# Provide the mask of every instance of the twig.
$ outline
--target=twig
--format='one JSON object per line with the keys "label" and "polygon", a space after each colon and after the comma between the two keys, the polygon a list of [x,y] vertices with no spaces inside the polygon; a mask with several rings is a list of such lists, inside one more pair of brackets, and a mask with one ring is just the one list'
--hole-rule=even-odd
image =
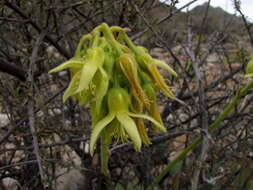
{"label": "twig", "polygon": [[[208,131],[210,134],[214,132],[215,130],[220,124],[230,113],[240,100],[242,98],[253,88],[253,80],[251,81],[243,87],[241,89],[236,96],[233,97],[231,101],[225,108],[222,113],[220,113],[216,120],[211,124],[208,130]],[[190,152],[195,148],[199,146],[202,143],[203,139],[204,138],[200,137],[197,139],[191,144],[182,151],[173,161],[169,163],[163,171],[162,171],[160,175],[155,178],[154,183],[155,184],[159,184],[173,167],[180,161],[184,159],[188,154]]]}
{"label": "twig", "polygon": [[[26,165],[30,164],[37,163],[37,160],[30,160],[28,161],[21,162],[10,164],[12,165],[8,165],[6,166],[0,167],[0,171],[3,170],[14,167],[19,166]],[[56,161],[53,159],[48,159],[45,161]]]}
{"label": "twig", "polygon": [[[184,131],[182,132],[170,133],[170,134],[162,136],[156,137],[152,139],[151,138],[152,145],[150,146],[154,146],[163,142],[167,141],[167,140],[176,138],[176,137],[190,133],[192,133],[188,131]],[[110,152],[114,152],[119,149],[125,148],[129,148],[133,146],[132,145],[131,143],[126,143],[122,144],[115,146],[110,149]]]}
{"label": "twig", "polygon": [[[7,132],[2,138],[1,140],[0,138],[0,144],[1,144],[7,139],[8,139],[11,134],[19,127],[25,122],[28,120],[28,117],[25,117],[23,118],[17,122],[18,123],[14,126],[9,128]],[[59,95],[65,90],[66,90],[67,86],[64,87],[51,97],[44,102],[44,105],[47,105],[49,103],[55,98]],[[33,112],[35,113],[39,112],[41,109],[42,108],[38,108]],[[3,127],[4,128],[8,128],[9,124],[8,125]]]}
{"label": "twig", "polygon": [[161,34],[160,36],[159,34],[151,25],[141,12],[138,7],[139,6],[137,6],[133,4],[131,4],[143,20],[147,26],[149,28],[159,41],[167,50],[173,58],[178,64],[179,67],[183,70],[181,63],[179,59],[174,53],[171,48],[166,41],[161,38]]}
{"label": "twig", "polygon": [[21,80],[21,81],[25,81],[26,79],[26,72],[20,68],[16,66],[10,64],[5,61],[4,59],[0,58],[0,71],[4,72],[13,76]]}
{"label": "twig", "polygon": [[[214,89],[216,87],[220,84],[222,84],[228,80],[233,76],[244,69],[245,65],[242,65],[233,70],[228,74],[224,76],[219,77],[219,78],[204,88],[205,93],[206,92],[210,90],[210,89]],[[174,101],[172,102],[174,105],[172,108],[168,102],[165,106],[165,108],[162,113],[162,117],[165,118],[172,112],[175,111],[180,108],[180,104],[178,102]],[[189,100],[189,99],[198,95],[198,91],[196,90],[195,92],[191,93],[185,93],[185,95],[181,96],[180,99],[184,101]]]}
{"label": "twig", "polygon": [[[42,30],[39,25],[28,16],[26,14],[22,9],[13,3],[12,3],[7,0],[5,0],[5,5],[21,16],[24,19],[29,21],[26,22],[29,22],[33,27],[36,30],[40,33],[42,32]],[[61,47],[52,37],[47,34],[45,34],[45,39],[53,45],[61,54],[67,58],[70,58],[70,56],[66,49],[64,49],[62,45]]]}
{"label": "twig", "polygon": [[[38,144],[39,148],[51,148],[57,146],[67,145],[67,144],[83,142],[87,141],[90,138],[85,137],[82,137],[78,138],[68,138],[62,141],[49,144]],[[14,148],[8,148],[0,150],[0,154],[3,153],[11,151],[26,150],[30,150],[34,149],[34,146],[32,145],[30,146],[21,146]]]}
{"label": "twig", "polygon": [[[202,20],[200,27],[201,27],[200,30],[202,36],[203,34],[202,32],[205,27],[206,19],[207,21],[208,12],[210,4],[210,0],[208,0],[206,10],[205,9],[205,14]],[[197,55],[199,51],[202,39],[200,36],[198,39],[198,41],[195,51],[195,55]]]}
{"label": "twig", "polygon": [[27,22],[27,20],[23,20],[15,19],[7,17],[0,17],[0,21],[4,21],[13,22],[23,22],[23,23]]}
{"label": "twig", "polygon": [[193,50],[192,37],[191,26],[189,23],[188,32],[188,47],[186,47],[186,52],[190,58],[192,63],[193,69],[196,76],[197,84],[198,88],[199,104],[199,111],[201,116],[201,120],[200,125],[202,129],[205,133],[203,133],[203,142],[201,150],[201,153],[197,162],[198,164],[199,162],[199,166],[197,166],[194,172],[191,183],[191,188],[192,190],[196,190],[198,186],[198,183],[201,170],[203,163],[207,157],[207,153],[209,146],[208,129],[208,113],[206,108],[207,108],[205,97],[203,72],[201,72],[199,68],[201,64],[199,59],[195,56],[195,54]]}
{"label": "twig", "polygon": [[36,58],[38,53],[39,48],[42,42],[44,37],[45,37],[45,33],[41,33],[35,44],[34,49],[33,47],[32,55],[30,59],[30,65],[28,75],[28,80],[30,83],[30,94],[29,92],[30,97],[28,101],[28,112],[29,124],[31,133],[33,140],[34,153],[36,157],[39,169],[41,180],[44,181],[44,174],[42,166],[42,160],[40,155],[39,150],[37,135],[35,127],[35,123],[34,104],[34,98],[33,100],[34,94],[34,88],[33,69],[36,62]]}
{"label": "twig", "polygon": [[3,170],[14,167],[24,165],[30,164],[37,163],[37,160],[28,160],[30,161],[26,161],[13,164],[1,167],[0,166],[0,171]]}

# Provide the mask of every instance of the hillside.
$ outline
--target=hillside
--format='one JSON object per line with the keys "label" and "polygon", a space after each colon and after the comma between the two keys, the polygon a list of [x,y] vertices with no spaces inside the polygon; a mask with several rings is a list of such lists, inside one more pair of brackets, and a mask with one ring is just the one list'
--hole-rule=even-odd
{"label": "hillside", "polygon": [[[175,15],[170,19],[164,22],[163,24],[159,25],[159,29],[166,39],[173,42],[176,38],[181,41],[184,37],[187,29],[187,23],[189,19],[191,20],[193,31],[198,34],[210,34],[217,31],[224,33],[242,36],[246,34],[244,28],[242,19],[239,17],[231,14],[219,7],[214,7],[210,6],[208,10],[207,20],[204,26],[201,26],[203,18],[205,14],[207,6],[207,3],[205,3],[196,7],[188,12],[180,12]],[[148,10],[147,17],[152,18],[151,21],[153,23],[158,20],[175,11],[175,8],[172,8],[165,4],[160,2],[156,2],[156,6],[149,11]],[[150,36],[143,37],[150,42]],[[243,29],[238,31],[238,28]]]}
{"label": "hillside", "polygon": [[[214,7],[210,6],[208,10],[207,25],[204,31],[204,32],[209,33],[213,32],[214,31],[221,31],[226,30],[227,26],[229,25],[229,31],[238,34],[240,34],[238,28],[243,28],[243,22],[241,18],[231,14],[219,7]],[[204,15],[206,11],[208,3],[204,3],[203,5],[195,7],[195,8],[191,10],[189,14],[192,16],[193,20],[193,24],[199,26],[199,23],[201,23],[202,17],[199,15]]]}

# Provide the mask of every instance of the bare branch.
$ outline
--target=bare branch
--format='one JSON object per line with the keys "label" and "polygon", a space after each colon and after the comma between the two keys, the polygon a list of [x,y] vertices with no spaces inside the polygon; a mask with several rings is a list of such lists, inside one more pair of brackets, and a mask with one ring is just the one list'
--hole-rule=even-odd
{"label": "bare branch", "polygon": [[186,48],[187,53],[191,60],[196,78],[197,82],[198,89],[199,103],[199,111],[201,114],[201,120],[200,125],[202,130],[205,132],[203,136],[203,142],[201,148],[201,153],[197,162],[199,163],[194,172],[191,183],[192,183],[191,190],[196,190],[198,186],[200,172],[201,172],[202,165],[205,160],[207,156],[207,153],[209,146],[208,129],[209,125],[208,124],[208,116],[204,86],[204,81],[203,72],[201,72],[200,67],[201,64],[199,59],[195,56],[195,54],[193,50],[193,45],[192,38],[191,25],[189,25],[188,28],[188,45]]}
{"label": "bare branch", "polygon": [[12,64],[7,63],[4,59],[0,58],[0,71],[4,72],[13,76],[17,78],[22,81],[25,81],[26,79],[26,72],[20,68],[16,66],[15,66]]}

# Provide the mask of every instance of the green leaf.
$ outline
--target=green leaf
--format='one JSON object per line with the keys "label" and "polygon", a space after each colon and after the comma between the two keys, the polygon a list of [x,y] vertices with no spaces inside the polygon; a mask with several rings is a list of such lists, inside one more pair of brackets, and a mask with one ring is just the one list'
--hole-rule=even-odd
{"label": "green leaf", "polygon": [[182,170],[183,162],[181,161],[177,163],[171,168],[170,173],[172,176],[176,175],[177,174]]}
{"label": "green leaf", "polygon": [[128,113],[120,112],[115,114],[117,115],[116,116],[119,121],[122,125],[126,131],[130,138],[132,140],[135,147],[139,152],[141,148],[141,140],[137,127],[135,123],[127,114]]}

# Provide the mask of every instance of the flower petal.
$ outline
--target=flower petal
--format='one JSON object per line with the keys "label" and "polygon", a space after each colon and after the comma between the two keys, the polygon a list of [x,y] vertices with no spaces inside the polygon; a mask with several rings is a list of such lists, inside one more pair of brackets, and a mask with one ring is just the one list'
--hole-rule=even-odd
{"label": "flower petal", "polygon": [[175,76],[177,76],[177,73],[168,65],[164,62],[157,59],[153,59],[153,62],[151,62],[155,64],[155,65],[160,67],[166,70],[171,74]]}
{"label": "flower petal", "polygon": [[139,152],[141,148],[141,139],[139,134],[138,131],[137,127],[135,123],[127,114],[127,113],[122,112],[118,112],[117,114],[116,112],[116,116],[119,121],[122,125],[126,131],[130,138],[132,140],[135,147]]}
{"label": "flower petal", "polygon": [[174,94],[172,93],[167,85],[164,80],[156,66],[152,64],[150,64],[149,66],[148,64],[148,69],[152,76],[154,81],[155,81],[155,85],[156,85],[169,97],[173,99],[175,98]]}
{"label": "flower petal", "polygon": [[145,127],[143,119],[137,118],[136,117],[135,122],[136,124],[141,138],[143,143],[145,144],[143,145],[149,146],[151,143],[152,145],[152,143],[149,138],[147,132],[146,128]]}
{"label": "flower petal", "polygon": [[80,106],[84,106],[91,100],[93,96],[90,90],[84,90],[80,92],[79,91],[78,96],[79,104]]}
{"label": "flower petal", "polygon": [[99,72],[96,74],[100,75],[97,77],[97,81],[94,81],[94,82],[96,86],[95,98],[96,104],[96,108],[97,112],[99,111],[102,103],[103,99],[107,92],[109,84],[109,78],[107,74],[104,70],[103,68],[99,67]]}
{"label": "flower petal", "polygon": [[131,85],[133,89],[136,93],[133,94],[138,96],[138,97],[145,105],[148,104],[148,101],[146,96],[141,87],[137,72],[138,67],[137,63],[134,58],[131,54],[123,54],[119,59],[121,69]]}
{"label": "flower petal", "polygon": [[79,92],[83,90],[88,88],[88,86],[95,74],[99,66],[103,66],[102,65],[104,61],[104,56],[103,51],[99,48],[94,48],[92,49],[88,49],[91,51],[88,51],[85,64],[84,65],[82,69],[82,71],[79,86],[76,92]]}
{"label": "flower petal", "polygon": [[92,131],[90,142],[90,152],[92,156],[94,152],[94,146],[102,130],[114,119],[115,115],[113,114],[108,114],[108,115],[97,123],[96,124],[93,128]]}
{"label": "flower petal", "polygon": [[76,93],[88,88],[88,86],[95,74],[98,68],[96,64],[97,63],[94,63],[90,61],[86,62],[82,69],[81,74],[80,81],[77,91],[76,89]]}
{"label": "flower petal", "polygon": [[76,73],[73,77],[67,89],[64,93],[63,98],[63,103],[71,96],[74,94],[77,94],[75,93],[77,88],[78,88],[80,77],[81,72],[80,71]]}
{"label": "flower petal", "polygon": [[53,69],[49,71],[49,74],[56,72],[58,72],[64,69],[69,68],[76,68],[80,69],[83,65],[84,64],[84,60],[79,58],[74,58],[70,59],[71,60],[65,62]]}
{"label": "flower petal", "polygon": [[146,119],[152,122],[160,131],[165,132],[167,131],[166,128],[154,119],[152,117],[142,114],[127,113],[129,114],[127,115],[131,115],[129,116],[134,117]]}

